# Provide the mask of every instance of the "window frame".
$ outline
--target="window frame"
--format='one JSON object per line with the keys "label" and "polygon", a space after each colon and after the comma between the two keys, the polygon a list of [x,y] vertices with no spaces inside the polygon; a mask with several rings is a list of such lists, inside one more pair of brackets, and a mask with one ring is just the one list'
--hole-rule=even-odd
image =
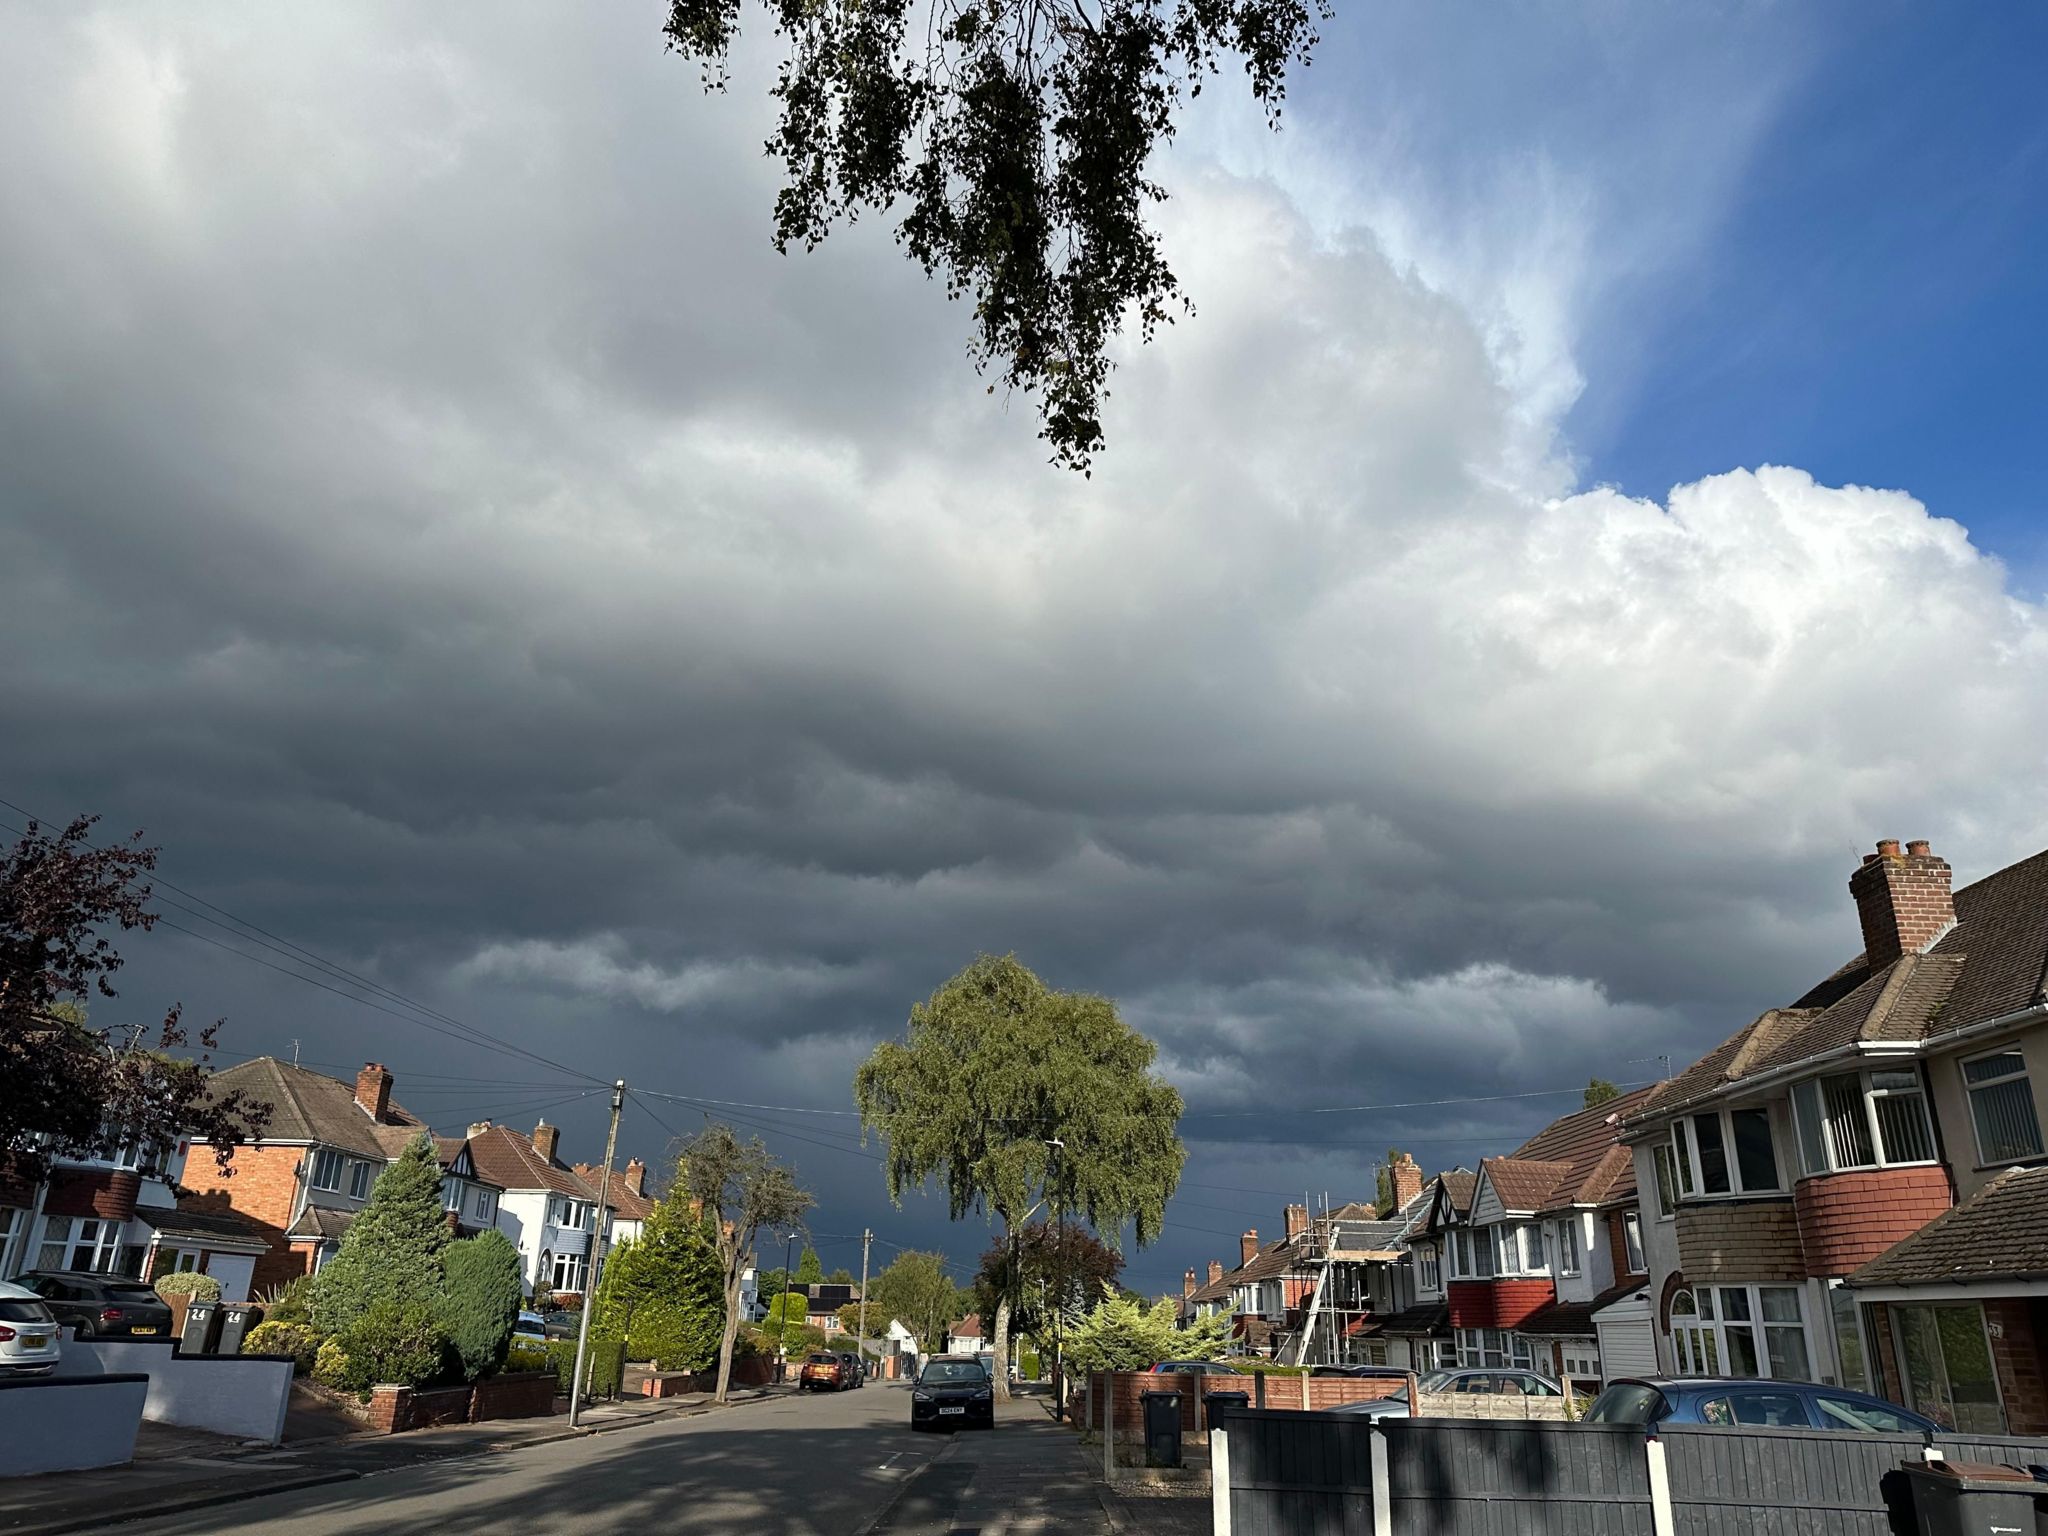
{"label": "window frame", "polygon": [[1679,1190],[1676,1155],[1671,1140],[1667,1137],[1652,1144],[1653,1184],[1659,1220],[1673,1220],[1681,1197]]}
{"label": "window frame", "polygon": [[353,1160],[350,1165],[348,1175],[349,1198],[356,1200],[367,1200],[374,1181],[371,1175],[373,1165],[368,1160]]}
{"label": "window frame", "polygon": [[1413,1248],[1416,1264],[1418,1288],[1435,1292],[1441,1289],[1442,1279],[1442,1267],[1439,1249],[1435,1243],[1417,1243]]}
{"label": "window frame", "polygon": [[1622,1217],[1625,1257],[1630,1266],[1629,1274],[1648,1274],[1647,1257],[1643,1242],[1639,1211],[1624,1211]]}
{"label": "window frame", "polygon": [[[1681,1202],[1728,1200],[1789,1193],[1784,1155],[1779,1148],[1777,1130],[1768,1103],[1736,1105],[1685,1113],[1672,1121],[1670,1140],[1678,1166]],[[1770,1187],[1752,1187],[1744,1180],[1732,1116],[1737,1112],[1761,1113],[1770,1136],[1775,1183]],[[1715,1120],[1720,1137],[1719,1156],[1729,1187],[1725,1190],[1707,1190],[1704,1164],[1698,1139],[1698,1120]]]}
{"label": "window frame", "polygon": [[[1965,1096],[1979,1168],[2003,1167],[2044,1157],[2044,1140],[2039,1111],[2031,1089],[2031,1064],[2027,1061],[2023,1045],[2018,1039],[2001,1046],[1958,1058],[1956,1071]],[[1978,1118],[1976,1093],[1979,1089],[2010,1084],[2016,1080],[2025,1085],[2028,1110],[2033,1123],[2036,1147],[2034,1152],[2020,1156],[1987,1157],[1983,1144],[1983,1128]],[[1990,1082],[1972,1083],[1967,1072],[1970,1066],[2002,1056],[2017,1057],[2021,1069],[2015,1074],[2007,1074]]]}
{"label": "window frame", "polygon": [[[307,1184],[309,1189],[325,1193],[341,1193],[348,1159],[337,1149],[324,1146],[314,1147],[307,1159]],[[323,1165],[331,1167],[331,1182],[321,1183]]]}
{"label": "window frame", "polygon": [[1557,1271],[1561,1277],[1578,1277],[1582,1272],[1582,1260],[1579,1227],[1577,1213],[1572,1213],[1556,1223]]}
{"label": "window frame", "polygon": [[[1668,1316],[1677,1374],[1683,1377],[1726,1377],[1750,1380],[1811,1381],[1817,1357],[1813,1335],[1815,1321],[1805,1308],[1806,1286],[1768,1282],[1729,1284],[1705,1282],[1674,1294]],[[1779,1376],[1772,1373],[1775,1362],[1771,1335],[1797,1331],[1807,1376]],[[1769,1317],[1763,1293],[1784,1293],[1793,1297],[1798,1314],[1797,1322]],[[1753,1376],[1738,1368],[1732,1334],[1746,1335],[1748,1352],[1759,1367]],[[1685,1301],[1693,1310],[1681,1314],[1679,1302]]]}
{"label": "window frame", "polygon": [[[1794,1125],[1794,1147],[1802,1177],[1824,1176],[1837,1173],[1940,1165],[1939,1148],[1935,1138],[1932,1098],[1927,1081],[1912,1061],[1887,1064],[1868,1064],[1841,1071],[1818,1074],[1793,1084],[1788,1094]],[[1826,1110],[1825,1083],[1855,1078],[1864,1131],[1874,1160],[1867,1163],[1844,1160]],[[1917,1097],[1920,1103],[1921,1126],[1930,1155],[1924,1158],[1895,1159],[1890,1156],[1877,1109],[1876,1099]],[[1911,1071],[1917,1081],[1914,1090],[1876,1086],[1874,1079],[1878,1073]],[[1826,1166],[1814,1168],[1809,1155],[1808,1135],[1815,1136]],[[1807,1116],[1817,1114],[1818,1124],[1808,1125]],[[1810,1094],[1812,1109],[1804,1100]]]}

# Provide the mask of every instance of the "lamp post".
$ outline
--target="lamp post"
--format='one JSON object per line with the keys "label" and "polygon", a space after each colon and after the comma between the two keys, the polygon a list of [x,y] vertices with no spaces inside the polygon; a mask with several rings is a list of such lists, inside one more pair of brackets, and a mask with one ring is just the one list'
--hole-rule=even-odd
{"label": "lamp post", "polygon": [[786,1335],[787,1315],[783,1300],[789,1293],[791,1286],[791,1268],[793,1261],[793,1246],[798,1233],[795,1228],[786,1233],[786,1252],[782,1288],[774,1304],[779,1325],[778,1332],[779,1379],[786,1379],[788,1354]]}
{"label": "lamp post", "polygon": [[[1065,1289],[1064,1204],[1055,1175],[1051,1180],[1056,1222],[1056,1238],[1055,1261],[1058,1267],[1054,1321],[1054,1359],[1053,1380],[1056,1422],[1063,1422],[1065,1402],[1063,1362],[1063,1332]],[[1050,1152],[1050,1175],[1058,1166],[1059,1155],[1064,1149],[1064,1140],[1050,1137],[1046,1143]]]}

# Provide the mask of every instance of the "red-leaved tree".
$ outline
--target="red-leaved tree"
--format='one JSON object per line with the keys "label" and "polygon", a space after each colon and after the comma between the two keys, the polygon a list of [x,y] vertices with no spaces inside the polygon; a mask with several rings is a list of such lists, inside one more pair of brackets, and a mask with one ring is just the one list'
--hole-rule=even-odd
{"label": "red-leaved tree", "polygon": [[[156,918],[147,908],[156,853],[135,835],[126,842],[97,848],[88,836],[96,818],[80,817],[53,837],[33,821],[0,868],[0,1085],[0,1171],[31,1181],[41,1179],[57,1156],[88,1156],[132,1142],[147,1165],[160,1160],[183,1135],[207,1137],[224,1171],[231,1147],[260,1133],[269,1108],[238,1093],[215,1094],[208,1065],[220,1022],[192,1036],[174,1005],[157,1025],[110,1030],[87,1024],[87,999],[116,997],[112,979],[122,964],[109,930],[149,929]],[[196,1061],[172,1054],[196,1044]]]}

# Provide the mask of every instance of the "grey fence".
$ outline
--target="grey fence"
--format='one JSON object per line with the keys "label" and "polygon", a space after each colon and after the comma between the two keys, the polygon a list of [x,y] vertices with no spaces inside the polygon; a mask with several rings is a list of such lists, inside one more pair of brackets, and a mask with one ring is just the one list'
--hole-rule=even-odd
{"label": "grey fence", "polygon": [[1231,1536],[1372,1536],[1371,1422],[1359,1414],[1228,1409],[1223,1420],[1229,1440],[1228,1502]]}
{"label": "grey fence", "polygon": [[1652,1536],[1651,1493],[1643,1433],[1631,1427],[1554,1422],[1389,1420],[1384,1426],[1394,1530],[1409,1536]]}
{"label": "grey fence", "polygon": [[[1653,1447],[1641,1430],[1625,1426],[1513,1421],[1389,1420],[1376,1425],[1355,1414],[1232,1410],[1223,1417],[1225,1449],[1217,1492],[1218,1534],[1230,1536],[1910,1536],[1916,1529],[1903,1463],[1922,1461],[1928,1447],[1920,1437],[1747,1427],[1665,1426]],[[1949,1460],[1990,1461],[2016,1466],[2048,1465],[2048,1441],[2003,1437],[1941,1436],[1934,1449]],[[1375,1508],[1375,1462],[1386,1508]],[[1659,1506],[1658,1476],[1668,1497],[1668,1517]]]}

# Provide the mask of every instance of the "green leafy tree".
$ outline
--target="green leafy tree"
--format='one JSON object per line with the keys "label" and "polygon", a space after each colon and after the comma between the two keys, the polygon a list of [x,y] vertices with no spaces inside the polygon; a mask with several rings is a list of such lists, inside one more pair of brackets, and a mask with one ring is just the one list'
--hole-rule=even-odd
{"label": "green leafy tree", "polygon": [[765,1306],[781,1295],[787,1288],[790,1278],[786,1271],[780,1268],[758,1272],[757,1277],[757,1295],[760,1303]]}
{"label": "green leafy tree", "polygon": [[1583,1095],[1583,1107],[1592,1108],[1620,1097],[1621,1091],[1617,1085],[1609,1081],[1595,1077],[1589,1081]]}
{"label": "green leafy tree", "polygon": [[444,1276],[439,1307],[441,1322],[468,1381],[501,1369],[524,1300],[519,1251],[503,1233],[492,1229],[449,1243],[443,1256]]}
{"label": "green leafy tree", "polygon": [[972,1285],[973,1305],[984,1317],[993,1317],[1005,1295],[1017,1297],[1012,1319],[1012,1331],[1044,1339],[1051,1337],[1052,1317],[1115,1286],[1124,1266],[1124,1257],[1078,1223],[1068,1223],[1063,1230],[1054,1223],[1043,1219],[1025,1225],[1014,1243],[999,1238],[983,1254]]}
{"label": "green leafy tree", "polygon": [[324,1333],[342,1334],[374,1304],[387,1300],[397,1306],[434,1306],[441,1291],[449,1233],[441,1197],[442,1174],[431,1139],[424,1134],[414,1139],[377,1179],[368,1201],[343,1238],[338,1251],[315,1278],[313,1320]]}
{"label": "green leafy tree", "polygon": [[[1109,348],[1130,316],[1147,340],[1185,304],[1146,211],[1166,194],[1148,174],[1152,152],[1172,137],[1183,94],[1192,96],[1228,62],[1241,63],[1251,94],[1277,126],[1289,68],[1307,63],[1329,0],[940,0],[928,11],[897,0],[769,0],[768,17],[786,52],[774,89],[782,114],[767,148],[784,160],[788,180],[775,201],[775,247],[815,247],[837,223],[900,206],[896,232],[909,257],[973,304],[976,367],[996,369],[1001,385],[1037,398],[1044,437],[1059,460],[1083,468],[1101,444],[1100,404],[1110,369]],[[740,0],[673,0],[666,31],[670,47],[701,65],[708,85],[724,86],[726,58],[739,31]]]}
{"label": "green leafy tree", "polygon": [[1076,1370],[1142,1371],[1163,1360],[1209,1360],[1219,1358],[1229,1346],[1232,1332],[1229,1313],[1221,1312],[1199,1319],[1186,1328],[1177,1327],[1175,1302],[1166,1298],[1148,1307],[1133,1295],[1110,1294],[1089,1311],[1076,1310],[1065,1326],[1065,1351],[1069,1364]]}
{"label": "green leafy tree", "polygon": [[1376,1209],[1384,1216],[1393,1213],[1395,1183],[1393,1169],[1406,1154],[1401,1149],[1389,1148],[1383,1160],[1376,1169]]}
{"label": "green leafy tree", "polygon": [[813,1248],[807,1245],[800,1252],[794,1282],[799,1285],[815,1285],[824,1281],[824,1274],[819,1256]]}
{"label": "green leafy tree", "polygon": [[854,1284],[854,1278],[850,1270],[841,1267],[834,1270],[824,1277],[824,1284],[850,1285]]}
{"label": "green leafy tree", "polygon": [[906,1250],[876,1277],[869,1286],[870,1315],[884,1329],[890,1320],[901,1322],[915,1336],[921,1351],[936,1352],[948,1327],[962,1314],[964,1297],[947,1269],[944,1255],[933,1252]]}
{"label": "green leafy tree", "polygon": [[795,1331],[805,1326],[808,1316],[808,1299],[800,1292],[791,1291],[785,1293],[770,1304],[768,1313],[762,1325],[763,1332],[778,1346]]}
{"label": "green leafy tree", "polygon": [[591,1328],[602,1336],[626,1339],[631,1358],[652,1360],[663,1370],[700,1370],[717,1358],[724,1325],[722,1280],[716,1248],[701,1216],[691,1210],[688,1198],[673,1187],[651,1213],[638,1240],[621,1245],[608,1260],[599,1285]]}
{"label": "green leafy tree", "polygon": [[[1153,1072],[1155,1044],[1122,1021],[1112,1000],[1091,994],[1054,991],[1014,958],[983,955],[912,1010],[906,1039],[881,1043],[856,1074],[855,1095],[865,1129],[879,1131],[886,1145],[885,1172],[891,1199],[936,1177],[945,1187],[954,1220],[979,1209],[1001,1220],[1004,1238],[1014,1246],[1024,1225],[1046,1208],[1082,1216],[1095,1231],[1113,1233],[1130,1223],[1140,1247],[1156,1238],[1186,1157],[1175,1128],[1183,1106],[1179,1095]],[[1006,1398],[1010,1319],[1020,1300],[1015,1287],[999,1300],[993,1323],[997,1394]]]}
{"label": "green leafy tree", "polygon": [[752,1265],[757,1234],[763,1229],[793,1229],[816,1203],[758,1138],[743,1143],[731,1127],[715,1122],[684,1143],[674,1184],[698,1205],[712,1235],[721,1267],[724,1320],[716,1398],[721,1404],[727,1400],[740,1316],[741,1287],[746,1269]]}

